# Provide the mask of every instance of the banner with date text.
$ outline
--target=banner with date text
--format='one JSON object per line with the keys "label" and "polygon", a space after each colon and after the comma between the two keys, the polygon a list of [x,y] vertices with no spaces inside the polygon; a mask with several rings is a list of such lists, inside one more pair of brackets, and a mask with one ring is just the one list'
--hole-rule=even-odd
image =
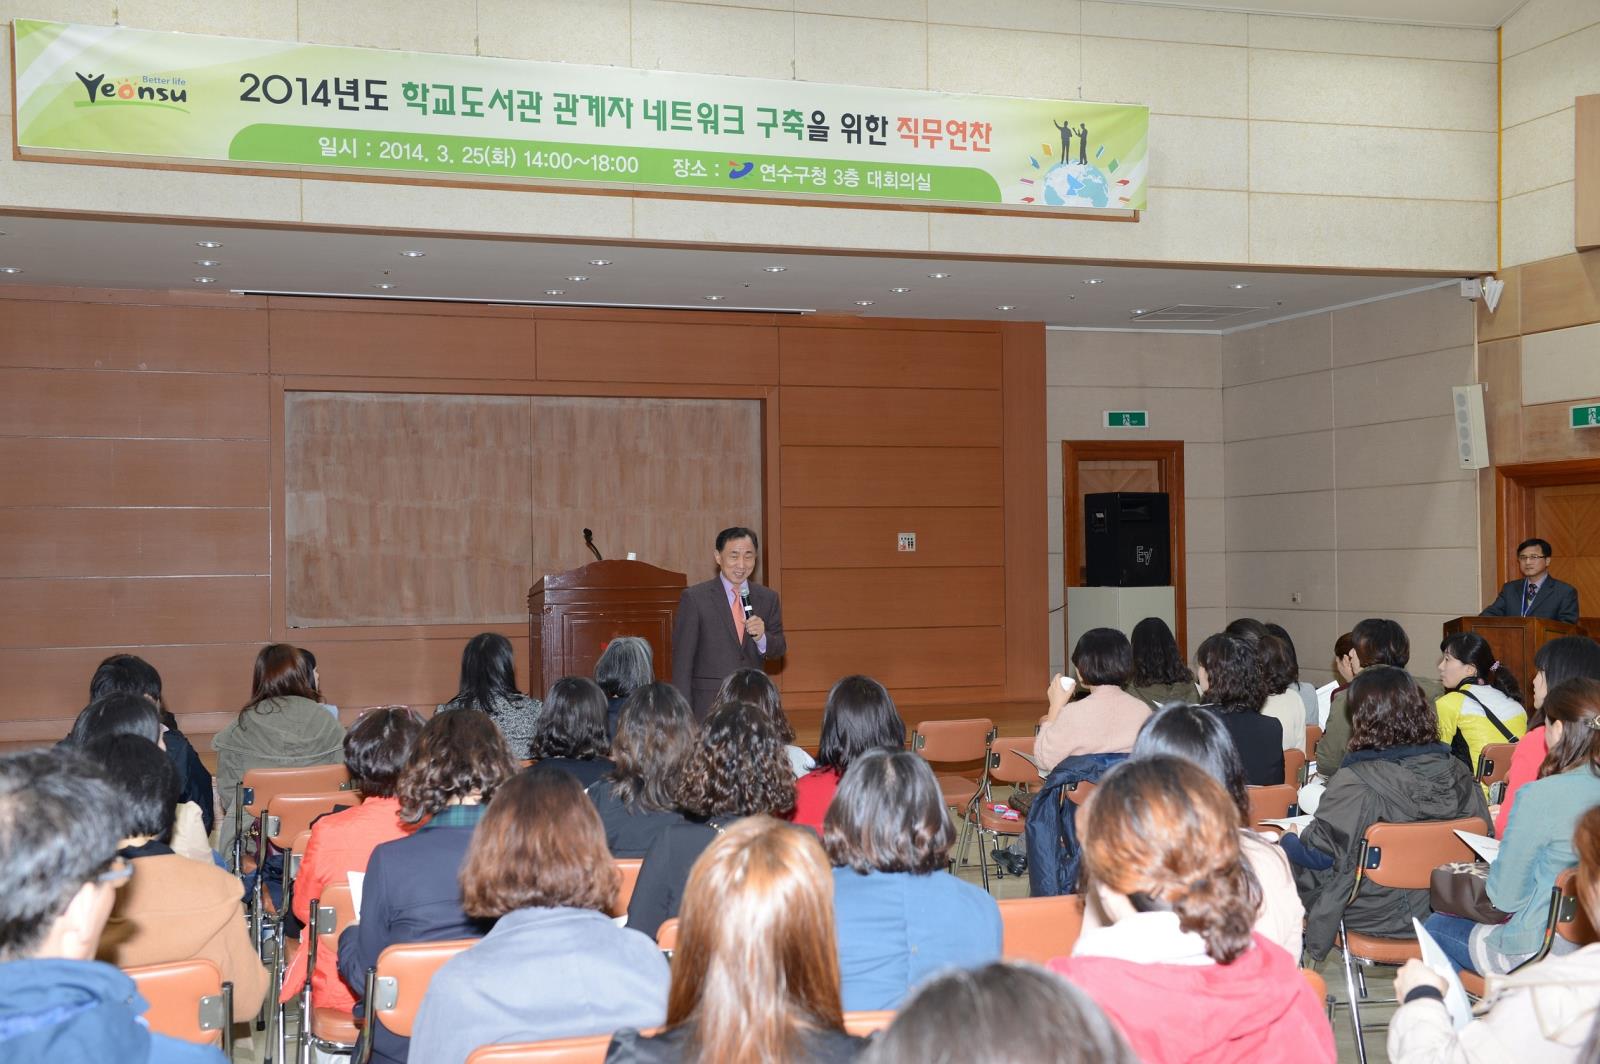
{"label": "banner with date text", "polygon": [[23,157],[126,158],[256,169],[373,173],[433,178],[796,198],[816,198],[1029,211],[1130,211],[1146,209],[1148,108],[1140,106],[983,96],[238,39],[19,19],[14,21],[16,142]]}

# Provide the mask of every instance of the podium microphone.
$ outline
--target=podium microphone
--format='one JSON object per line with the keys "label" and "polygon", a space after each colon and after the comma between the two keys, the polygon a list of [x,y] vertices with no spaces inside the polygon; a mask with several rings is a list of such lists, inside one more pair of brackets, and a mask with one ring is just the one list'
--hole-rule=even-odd
{"label": "podium microphone", "polygon": [[589,550],[593,553],[596,560],[603,560],[603,557],[593,542],[593,535],[592,530],[588,528],[583,528],[582,532],[585,543]]}

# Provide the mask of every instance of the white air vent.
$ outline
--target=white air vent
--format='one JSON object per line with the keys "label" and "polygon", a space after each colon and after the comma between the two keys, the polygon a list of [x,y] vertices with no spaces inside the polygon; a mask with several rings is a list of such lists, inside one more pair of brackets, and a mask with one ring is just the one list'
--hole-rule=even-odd
{"label": "white air vent", "polygon": [[1267,308],[1244,306],[1217,306],[1178,304],[1131,316],[1135,322],[1188,323],[1213,323],[1230,317],[1263,311]]}

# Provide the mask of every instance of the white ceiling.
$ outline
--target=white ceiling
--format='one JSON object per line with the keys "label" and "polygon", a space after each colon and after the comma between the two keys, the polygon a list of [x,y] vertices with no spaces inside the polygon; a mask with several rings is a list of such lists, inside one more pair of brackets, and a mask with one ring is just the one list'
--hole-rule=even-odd
{"label": "white ceiling", "polygon": [[1160,6],[1347,19],[1486,29],[1497,28],[1528,0],[1247,0],[1243,2],[1228,0],[1121,0],[1121,2]]}
{"label": "white ceiling", "polygon": [[[1188,269],[813,253],[794,251],[711,250],[466,237],[421,237],[348,231],[309,231],[0,214],[0,264],[23,272],[0,275],[0,285],[252,292],[571,305],[668,307],[701,310],[751,309],[895,317],[1039,321],[1061,327],[1222,332],[1437,285],[1440,277],[1415,274],[1368,275],[1229,269]],[[1226,308],[1211,320],[1143,321],[1134,311],[1158,312],[1177,303]],[[222,243],[216,250],[198,247],[203,239]]]}

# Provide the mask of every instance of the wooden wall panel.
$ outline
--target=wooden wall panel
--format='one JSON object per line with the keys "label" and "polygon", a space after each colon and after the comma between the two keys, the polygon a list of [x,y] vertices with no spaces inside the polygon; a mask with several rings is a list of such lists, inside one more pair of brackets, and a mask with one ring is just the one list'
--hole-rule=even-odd
{"label": "wooden wall panel", "polygon": [[267,369],[266,311],[257,309],[229,309],[102,302],[79,302],[0,299],[0,365],[20,367],[144,370],[187,370],[217,373],[262,373]]}
{"label": "wooden wall panel", "polygon": [[[1004,521],[1001,508],[956,507],[832,508],[785,507],[782,518],[787,570],[836,567],[873,568],[987,566],[1002,558]],[[896,537],[902,530],[917,533],[917,551],[899,552]]]}
{"label": "wooden wall panel", "polygon": [[845,569],[788,569],[783,597],[785,626],[806,630],[841,630],[862,628],[864,624],[899,629],[943,627],[982,627],[1003,625],[1005,613],[1005,574],[1002,566],[966,568],[914,568],[879,570]]}
{"label": "wooden wall panel", "polygon": [[781,382],[785,385],[999,389],[1001,340],[996,332],[934,331],[915,328],[894,329],[886,325],[880,328],[790,328],[781,330]]}
{"label": "wooden wall panel", "polygon": [[266,574],[269,570],[269,509],[144,508],[109,509],[89,508],[16,508],[0,508],[0,577],[148,576]]}
{"label": "wooden wall panel", "polygon": [[826,692],[839,677],[863,672],[881,681],[899,701],[917,697],[913,692],[933,692],[937,701],[942,689],[969,687],[996,687],[1004,682],[1004,629],[980,628],[877,629],[822,631],[795,630],[789,634],[791,652],[783,670],[784,693]]}
{"label": "wooden wall panel", "polygon": [[777,384],[777,329],[760,326],[614,321],[543,320],[538,328],[538,367],[540,380],[619,381],[638,383],[709,383],[758,385]]}
{"label": "wooden wall panel", "polygon": [[781,460],[786,505],[852,507],[893,506],[1001,506],[1003,495],[1001,451],[997,448],[804,447],[783,446]]}
{"label": "wooden wall panel", "polygon": [[1526,264],[1521,267],[1521,331],[1523,335],[1600,321],[1600,249]]}
{"label": "wooden wall panel", "polygon": [[[294,641],[316,653],[325,698],[345,710],[389,703],[431,708],[453,696],[458,688],[461,657],[467,638],[434,638],[319,641],[313,632],[298,633]],[[513,643],[519,686],[526,690],[528,646],[526,623],[518,625],[483,625],[481,631],[499,632]]]}
{"label": "wooden wall panel", "polygon": [[0,438],[0,499],[12,506],[180,506],[248,507],[265,505],[268,483],[268,451],[266,442],[240,441],[107,440],[36,438]]}
{"label": "wooden wall panel", "polygon": [[41,369],[0,369],[0,436],[48,436],[266,439],[268,435],[268,387],[265,375],[73,371]]}
{"label": "wooden wall panel", "polygon": [[973,389],[806,387],[786,387],[783,392],[782,437],[786,445],[858,445],[865,446],[990,447],[998,445],[1001,435],[1001,397],[999,392]]}
{"label": "wooden wall panel", "polygon": [[12,648],[137,645],[216,642],[247,642],[267,632],[268,579],[256,576],[84,579],[24,578],[6,581],[7,609],[0,613],[0,646]]}
{"label": "wooden wall panel", "polygon": [[270,312],[270,361],[274,374],[430,377],[495,380],[534,380],[534,323],[531,317],[478,314],[396,312],[381,314],[353,310],[324,312],[294,309],[274,309]]}
{"label": "wooden wall panel", "polygon": [[[1005,568],[1004,671],[1008,697],[1035,699],[1041,677],[1048,683],[1049,639],[1047,569],[1038,559],[1048,558],[1047,468],[1046,451],[1037,444],[1047,436],[1045,337],[1043,327],[1007,324],[1003,329],[1004,450]],[[1182,523],[1175,549],[1177,574],[1182,581]],[[1172,488],[1181,506],[1183,494],[1181,485]]]}

